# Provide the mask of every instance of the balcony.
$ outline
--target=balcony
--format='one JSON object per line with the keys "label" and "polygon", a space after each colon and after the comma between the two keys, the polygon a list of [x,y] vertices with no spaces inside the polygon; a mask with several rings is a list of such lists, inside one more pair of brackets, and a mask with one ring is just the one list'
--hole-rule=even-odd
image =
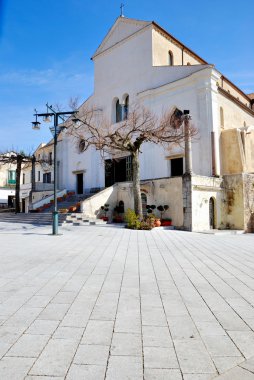
{"label": "balcony", "polygon": [[16,179],[8,179],[8,185],[15,185],[16,183]]}

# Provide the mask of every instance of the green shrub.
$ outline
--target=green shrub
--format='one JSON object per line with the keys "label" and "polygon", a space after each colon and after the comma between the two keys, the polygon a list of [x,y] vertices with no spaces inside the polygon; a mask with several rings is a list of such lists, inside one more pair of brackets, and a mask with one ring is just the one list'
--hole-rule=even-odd
{"label": "green shrub", "polygon": [[139,219],[138,215],[136,215],[135,211],[129,208],[128,208],[125,214],[125,220],[127,224],[127,228],[132,229],[140,229],[140,225],[141,223]]}
{"label": "green shrub", "polygon": [[135,211],[131,209],[127,209],[126,213],[125,214],[125,220],[127,224],[127,226],[126,227],[130,229],[141,230],[150,230],[155,227],[154,226],[155,216],[152,214],[151,214],[144,219],[142,220],[139,219],[138,215],[136,215]]}

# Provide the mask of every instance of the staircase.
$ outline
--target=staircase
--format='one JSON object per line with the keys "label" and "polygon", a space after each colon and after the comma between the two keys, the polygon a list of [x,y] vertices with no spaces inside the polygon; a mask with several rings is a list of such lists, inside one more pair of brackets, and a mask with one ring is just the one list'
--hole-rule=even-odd
{"label": "staircase", "polygon": [[63,223],[63,225],[65,225],[69,224],[74,226],[78,226],[97,225],[104,225],[108,223],[101,219],[93,218],[89,217],[84,214],[80,213],[70,213],[72,214],[67,214],[66,220]]}
{"label": "staircase", "polygon": [[[52,223],[52,213],[50,212],[44,212],[42,213],[21,213],[17,214],[13,213],[0,213],[0,222],[11,223],[31,224],[36,225],[51,225]],[[59,214],[59,226],[61,226],[67,218],[67,214]]]}
{"label": "staircase", "polygon": [[[0,213],[0,222],[10,223],[19,224],[17,223],[24,224],[31,224],[37,226],[44,226],[52,224],[52,212],[32,213],[23,213],[15,214],[14,212],[6,213]],[[68,225],[77,226],[98,225],[107,224],[106,222],[100,219],[90,218],[85,215],[81,213],[73,213],[63,214],[59,213],[58,216],[59,226]]]}
{"label": "staircase", "polygon": [[[67,210],[68,213],[70,208],[71,207],[76,207],[77,203],[83,200],[85,198],[83,197],[81,198],[75,195],[71,195],[64,199],[60,201],[59,199],[57,202],[57,208],[58,210],[63,209]],[[46,213],[53,212],[54,210],[54,202],[49,202],[43,207],[41,207],[37,209],[34,210],[37,211],[40,213]],[[78,208],[75,212],[79,212]]]}

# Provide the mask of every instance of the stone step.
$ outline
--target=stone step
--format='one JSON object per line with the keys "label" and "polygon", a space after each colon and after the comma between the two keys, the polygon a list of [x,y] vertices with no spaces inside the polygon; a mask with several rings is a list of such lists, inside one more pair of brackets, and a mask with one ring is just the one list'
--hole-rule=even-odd
{"label": "stone step", "polygon": [[[13,213],[1,213],[0,216],[0,222],[13,223],[21,223],[39,225],[51,225],[52,223],[52,213],[47,212],[49,213],[21,213],[17,214]],[[66,219],[67,215],[63,214],[59,214],[58,217],[59,225],[61,225]]]}

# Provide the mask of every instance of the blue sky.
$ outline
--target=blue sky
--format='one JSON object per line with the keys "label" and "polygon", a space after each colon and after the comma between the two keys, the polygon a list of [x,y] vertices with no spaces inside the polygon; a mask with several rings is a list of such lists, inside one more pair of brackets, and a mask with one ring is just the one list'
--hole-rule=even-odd
{"label": "blue sky", "polygon": [[[47,125],[43,126],[39,132],[31,129],[34,107],[40,112],[44,112],[46,103],[62,105],[63,109],[67,111],[69,98],[79,96],[80,104],[93,92],[93,64],[90,58],[120,13],[120,1],[114,0],[103,1],[71,0],[0,0],[0,152],[12,148],[23,149],[30,153],[41,142],[50,140],[50,133]],[[214,63],[221,72],[247,93],[254,92],[254,50],[253,46],[254,34],[253,22],[254,2],[249,0],[217,0],[209,1],[197,0],[176,2],[167,0],[125,0],[124,14],[127,17],[156,22],[210,63]]]}

